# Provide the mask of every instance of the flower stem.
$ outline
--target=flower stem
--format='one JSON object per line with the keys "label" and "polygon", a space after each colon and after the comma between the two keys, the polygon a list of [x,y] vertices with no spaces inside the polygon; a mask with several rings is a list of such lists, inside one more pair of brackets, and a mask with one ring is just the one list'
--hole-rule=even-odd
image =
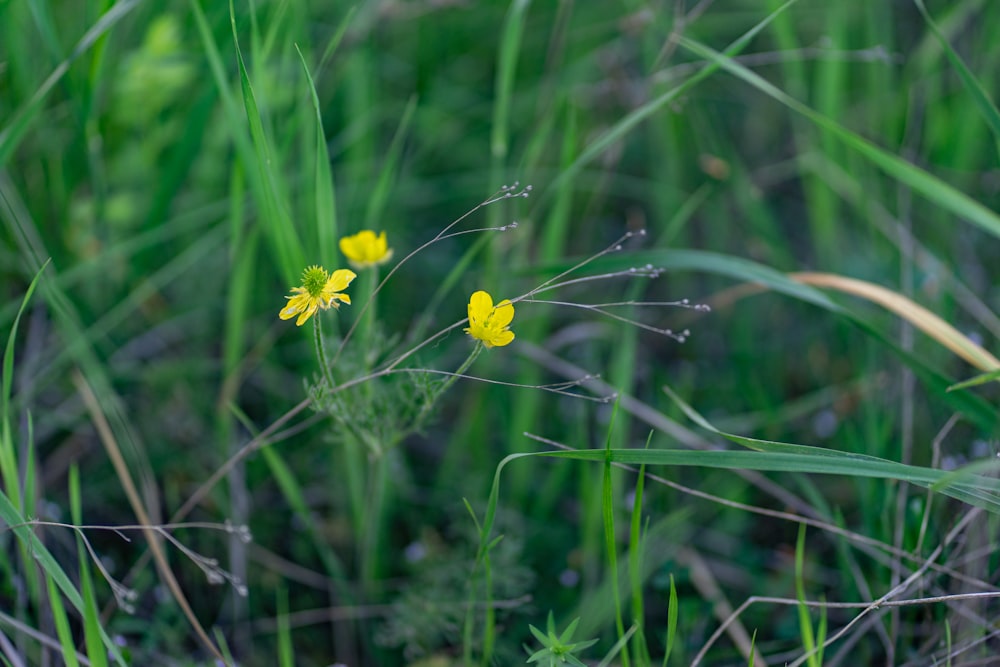
{"label": "flower stem", "polygon": [[476,345],[468,357],[461,365],[440,387],[427,401],[414,421],[415,427],[419,427],[435,405],[440,397],[464,374],[479,355],[484,347],[481,341],[477,341]]}
{"label": "flower stem", "polygon": [[318,313],[313,317],[314,325],[314,344],[317,357],[320,368],[329,390],[332,390],[336,386],[332,375],[332,371],[327,360],[322,334],[321,318]]}

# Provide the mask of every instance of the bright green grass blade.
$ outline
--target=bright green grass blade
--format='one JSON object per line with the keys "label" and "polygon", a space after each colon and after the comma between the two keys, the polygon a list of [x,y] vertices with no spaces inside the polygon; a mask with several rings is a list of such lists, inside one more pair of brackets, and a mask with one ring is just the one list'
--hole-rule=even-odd
{"label": "bright green grass blade", "polygon": [[975,76],[968,68],[962,58],[954,49],[948,39],[935,22],[926,8],[923,0],[913,0],[934,36],[938,39],[946,55],[959,75],[966,90],[974,102],[980,113],[994,135],[994,139],[997,143],[998,156],[1000,154],[1000,112],[989,97],[987,93]]}
{"label": "bright green grass blade", "polygon": [[30,126],[38,117],[41,105],[52,89],[59,83],[75,60],[92,48],[114,25],[140,4],[141,0],[120,0],[110,9],[84,34],[71,51],[69,57],[58,65],[35,92],[29,101],[15,112],[10,120],[0,132],[0,167],[5,166],[11,155]]}
{"label": "bright green grass blade", "polygon": [[[948,473],[930,468],[902,464],[873,457],[784,443],[773,443],[800,450],[796,451],[760,451],[716,450],[700,451],[664,449],[644,450],[611,450],[612,462],[634,465],[663,466],[689,466],[736,470],[741,469],[774,472],[806,473],[905,481],[926,488],[943,479]],[[975,476],[941,489],[942,493],[994,513],[1000,513],[1000,481],[982,476]],[[540,452],[535,455],[595,462],[604,462],[604,449]],[[726,434],[720,434],[728,438],[739,437]],[[527,456],[531,453],[507,457]]]}
{"label": "bright green grass blade", "polygon": [[294,667],[295,663],[293,645],[291,639],[291,632],[288,614],[288,599],[287,590],[282,587],[277,592],[277,613],[276,611],[278,634],[277,632],[278,646],[278,662],[281,667]]}
{"label": "bright green grass blade", "polygon": [[927,199],[956,215],[972,222],[995,236],[1000,237],[1000,216],[982,204],[936,177],[875,145],[862,137],[790,96],[725,54],[721,54],[693,40],[682,36],[678,42],[693,53],[721,67],[830,132],[846,145],[861,154],[889,176],[908,186]]}
{"label": "bright green grass blade", "polygon": [[[907,465],[863,454],[847,453],[831,449],[751,438],[726,433],[718,430],[667,386],[663,386],[664,390],[691,420],[700,426],[729,440],[760,453],[780,455],[769,461],[767,465],[794,466],[793,460],[801,462],[809,459],[810,472],[851,475],[852,466],[857,466],[853,474],[861,476],[904,480],[948,495],[995,512],[1000,510],[1000,481],[979,475],[967,474],[956,476],[952,473],[934,469]],[[782,460],[782,455],[789,455],[792,459]]]}
{"label": "bright green grass blade", "polygon": [[[579,148],[576,109],[567,98],[558,103],[549,104],[544,115],[536,122],[529,142],[517,171],[517,175],[538,173],[544,160],[543,155],[553,141],[554,129],[562,124],[562,137],[559,162],[560,169],[566,168],[577,155]],[[571,215],[573,200],[573,182],[564,180],[562,185],[558,187],[540,230],[541,247],[537,248],[535,243],[520,243],[507,258],[508,266],[532,265],[535,252],[547,262],[565,255],[565,246],[570,236]],[[561,502],[567,481],[557,473],[548,477],[544,487],[539,488],[537,477],[529,474],[519,475],[514,479],[514,502],[521,506],[529,505],[534,516],[547,516],[555,503]],[[523,432],[536,431],[545,405],[530,392],[517,392],[511,397],[512,403],[506,438],[511,451],[526,451],[531,449],[533,444],[522,437]],[[544,311],[520,325],[519,334],[526,340],[543,340],[552,330],[552,318]],[[542,384],[544,375],[541,367],[529,366],[520,373],[520,382],[527,385]],[[581,525],[589,528],[592,523],[581,518]],[[560,11],[568,11],[570,6],[560,3]],[[521,502],[530,496],[530,503]],[[584,546],[583,553],[590,553]]]}
{"label": "bright green grass blade", "polygon": [[49,603],[53,620],[62,651],[63,664],[67,667],[78,667],[80,663],[76,653],[74,640],[62,599],[51,577],[46,577]]}
{"label": "bright green grass blade", "polygon": [[[636,640],[633,645],[637,664],[651,664],[645,641],[643,629],[645,625],[643,591],[643,550],[645,546],[642,521],[643,511],[643,495],[645,476],[645,466],[640,466],[636,479],[631,516],[629,539],[629,577],[632,621]],[[651,431],[646,442],[647,449],[652,437]]]}
{"label": "bright green grass blade", "polygon": [[[11,502],[5,493],[0,492],[0,517],[23,544],[48,577],[77,610],[84,612],[84,600],[80,593],[47,548],[35,534],[31,526],[27,524],[25,519]],[[118,664],[124,665],[116,647],[110,637],[102,633],[103,642],[106,649],[114,655]]]}
{"label": "bright green grass blade", "polygon": [[[100,636],[103,632],[95,599],[88,552],[84,547],[82,534],[75,533],[79,574],[81,607],[78,608],[83,618],[84,640],[86,651],[92,665],[108,665],[100,641]],[[70,511],[73,524],[78,525],[82,524],[82,503],[79,470],[74,464],[69,477]]]}
{"label": "bright green grass blade", "polygon": [[[796,597],[798,601],[797,608],[800,635],[804,651],[808,654],[812,654],[817,646],[808,608],[805,603],[806,598],[803,578],[806,525],[800,523],[796,545],[794,564],[795,574],[794,578],[795,582]],[[815,656],[810,656],[809,661],[810,667],[819,667],[815,660]]]}
{"label": "bright green grass blade", "polygon": [[[608,430],[605,446],[606,457],[603,466],[602,491],[602,515],[605,537],[607,564],[606,572],[612,587],[615,611],[615,621],[617,634],[620,639],[625,634],[622,610],[622,602],[618,582],[617,544],[614,516],[614,490],[612,480],[611,441],[617,408],[616,404]],[[628,667],[630,663],[627,646],[622,646],[622,667]]]}
{"label": "bright green grass blade", "polygon": [[[633,624],[628,631],[624,633],[608,651],[604,658],[595,667],[609,667],[613,662],[618,653],[622,651],[622,665],[627,664],[627,657],[624,655],[629,641],[639,628],[637,624]],[[584,663],[577,663],[580,665],[584,665]],[[592,642],[596,643],[597,639]]]}
{"label": "bright green grass blade", "polygon": [[991,477],[995,477],[998,470],[1000,470],[1000,458],[993,457],[977,460],[947,472],[942,478],[930,486],[931,491],[939,491],[945,489],[958,481],[970,478],[976,475],[983,475]]}
{"label": "bright green grass blade", "polygon": [[816,663],[819,667],[823,666],[823,659],[828,629],[828,620],[827,609],[825,606],[820,608],[820,618],[816,633],[816,638],[817,648],[815,653]]}
{"label": "bright green grass blade", "polygon": [[16,335],[21,318],[42,275],[49,263],[47,259],[37,272],[28,287],[15,317],[5,348],[2,367],[2,385],[0,385],[0,418],[2,425],[0,432],[0,468],[5,490],[20,506],[21,488],[11,423],[10,406],[12,393]]}
{"label": "bright green grass blade", "polygon": [[262,186],[263,223],[275,247],[283,276],[290,285],[305,266],[305,255],[291,220],[282,205],[279,177],[272,159],[272,150],[264,129],[263,123],[239,44],[233,0],[230,0],[230,19],[234,45],[236,52],[243,100]]}
{"label": "bright green grass blade", "polygon": [[981,385],[991,382],[1000,380],[1000,370],[996,370],[987,373],[981,374],[970,379],[950,386],[946,391],[955,391]]}
{"label": "bright green grass blade", "polygon": [[[296,51],[299,56],[308,84],[316,119],[316,136],[314,162],[315,230],[315,236],[321,264],[325,267],[335,267],[336,247],[337,239],[339,235],[337,222],[335,188],[330,166],[330,159],[327,148],[323,126],[320,104],[314,82],[303,54],[296,44]],[[342,36],[347,25],[345,20],[342,24],[338,37]]]}
{"label": "bright green grass blade", "polygon": [[[252,169],[254,162],[254,149],[246,134],[237,129],[243,127],[243,120],[245,113],[241,113],[236,100],[230,88],[225,67],[211,28],[198,0],[190,0],[190,4],[205,55],[218,90],[227,121],[225,125],[231,129],[231,135],[241,162],[247,169],[248,178],[260,179],[260,169]],[[255,183],[255,191],[264,188],[259,183]]]}
{"label": "bright green grass blade", "polygon": [[[642,578],[647,587],[652,577],[665,568],[674,567],[680,546],[694,538],[694,529],[690,523],[693,517],[692,508],[686,508],[656,516],[647,526],[642,539],[648,544],[661,546],[656,550],[647,549],[644,553]],[[611,577],[604,576],[598,584],[581,591],[579,601],[575,604],[575,608],[568,616],[581,616],[579,635],[590,636],[606,631],[609,624],[614,623],[614,607],[609,602],[613,597]],[[583,467],[569,466],[574,474],[582,477],[588,472],[595,472],[599,478],[604,466],[592,465]],[[632,656],[635,664],[645,664],[646,650]],[[599,494],[593,492],[599,481],[589,490],[591,496],[599,498]],[[623,570],[618,576],[626,575]],[[544,454],[536,453],[538,457]],[[603,544],[600,549],[603,554]]]}
{"label": "bright green grass blade", "polygon": [[78,550],[78,556],[80,564],[80,579],[81,593],[84,605],[82,611],[85,644],[88,658],[92,667],[107,667],[108,663],[105,649],[100,638],[103,632],[101,627],[100,616],[95,597],[93,583],[86,551],[80,543]]}
{"label": "bright green grass blade", "polygon": [[238,664],[233,657],[225,635],[221,628],[216,626],[213,630],[213,634],[216,641],[216,644],[224,659],[222,662],[226,667],[233,666]]}
{"label": "bright green grass blade", "polygon": [[[673,574],[670,574],[670,583],[668,607],[667,632],[665,642],[665,651],[662,664],[662,667],[667,667],[670,656],[672,654],[676,639],[676,634],[678,623],[678,601],[675,583]],[[755,652],[751,651],[751,659],[753,659]]]}

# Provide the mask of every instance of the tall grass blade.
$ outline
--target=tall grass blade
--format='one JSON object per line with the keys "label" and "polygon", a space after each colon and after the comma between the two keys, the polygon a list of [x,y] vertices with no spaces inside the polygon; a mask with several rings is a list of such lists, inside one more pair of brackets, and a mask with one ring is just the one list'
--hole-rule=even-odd
{"label": "tall grass blade", "polygon": [[78,58],[89,50],[116,24],[143,1],[141,0],[120,0],[107,11],[81,38],[73,48],[69,57],[59,64],[36,91],[30,100],[13,114],[12,118],[0,132],[0,167],[4,167],[28,129],[37,117],[42,103],[49,93],[63,78],[71,66]]}
{"label": "tall grass blade", "polygon": [[951,44],[927,10],[923,0],[913,0],[931,31],[942,47],[946,55],[961,79],[966,91],[970,96],[993,134],[997,147],[998,157],[1000,157],[1000,113],[986,91]]}
{"label": "tall grass blade", "polygon": [[46,260],[35,274],[22,299],[6,343],[2,365],[2,384],[0,384],[0,419],[2,426],[0,433],[0,470],[4,485],[4,491],[21,507],[21,486],[18,474],[18,468],[11,422],[10,406],[12,395],[16,336],[20,321],[38,283],[50,260]]}
{"label": "tall grass blade", "polygon": [[[667,630],[665,642],[665,650],[662,665],[662,667],[667,667],[669,659],[673,652],[676,640],[678,621],[678,598],[673,574],[670,574],[670,581],[668,608]],[[751,659],[752,659],[756,652],[751,652]]]}
{"label": "tall grass blade", "polygon": [[80,662],[75,649],[75,644],[68,617],[59,592],[56,585],[51,577],[46,577],[48,596],[52,617],[61,648],[61,657],[66,667],[78,667]]}
{"label": "tall grass blade", "polygon": [[80,565],[80,587],[84,605],[82,610],[84,634],[86,651],[92,667],[107,667],[108,663],[106,652],[101,640],[103,630],[94,594],[94,588],[87,553],[81,542],[78,546],[78,557]]}
{"label": "tall grass blade", "polygon": [[291,632],[288,614],[288,597],[286,589],[282,588],[278,590],[277,599],[277,608],[278,644],[278,664],[282,667],[294,667],[295,663],[294,650],[291,638]]}
{"label": "tall grass blade", "polygon": [[[606,455],[603,466],[602,491],[602,514],[605,537],[605,542],[607,562],[607,576],[611,582],[615,611],[615,621],[618,637],[622,638],[625,633],[623,618],[621,594],[619,588],[618,580],[619,576],[617,554],[617,543],[614,516],[614,490],[612,480],[611,440],[614,423],[614,417],[617,411],[617,406],[609,424],[605,447]],[[630,663],[627,645],[622,645],[621,659],[623,667],[628,667]]]}
{"label": "tall grass blade", "polygon": [[[316,124],[315,131],[316,135],[314,160],[315,230],[315,237],[321,263],[325,267],[335,266],[336,249],[337,239],[339,235],[336,208],[335,187],[330,166],[330,158],[327,148],[319,99],[313,79],[301,50],[296,44],[296,50],[298,54],[307,80],[315,114]],[[347,25],[344,21],[338,34],[338,41],[346,29]]]}
{"label": "tall grass blade", "polygon": [[678,42],[693,53],[721,67],[830,132],[846,145],[862,155],[891,177],[908,186],[922,196],[957,216],[968,220],[995,236],[1000,237],[1000,216],[982,204],[936,177],[879,147],[831,119],[817,112],[779,89],[736,61],[727,54],[721,54],[700,43],[682,36]]}
{"label": "tall grass blade", "polygon": [[284,208],[278,182],[278,177],[272,157],[272,153],[246,66],[240,49],[233,0],[230,0],[230,19],[234,45],[236,52],[243,100],[255,154],[255,161],[260,173],[262,188],[263,224],[275,246],[279,265],[286,282],[292,284],[305,265],[305,255],[291,220]]}
{"label": "tall grass blade", "polygon": [[814,652],[816,648],[816,640],[808,608],[805,603],[806,599],[804,583],[804,559],[806,528],[806,524],[800,524],[797,538],[794,564],[795,568],[795,583],[796,597],[798,601],[797,610],[800,635],[804,651],[810,655],[808,661],[809,667],[822,667]]}
{"label": "tall grass blade", "polygon": [[[632,506],[629,539],[629,575],[631,606],[631,619],[635,629],[636,640],[633,645],[637,664],[651,664],[646,645],[643,628],[645,627],[643,589],[643,553],[645,546],[643,538],[643,499],[645,476],[645,466],[640,466],[636,479]],[[651,431],[646,443],[647,449],[653,436]]]}

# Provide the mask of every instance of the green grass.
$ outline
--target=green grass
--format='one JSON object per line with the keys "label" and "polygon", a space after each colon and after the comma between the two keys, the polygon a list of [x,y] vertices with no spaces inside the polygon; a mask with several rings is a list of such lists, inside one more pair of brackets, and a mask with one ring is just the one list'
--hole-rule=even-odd
{"label": "green grass", "polygon": [[[998,209],[1000,6],[984,0],[898,3],[712,2],[253,3],[0,1],[0,332],[5,344],[0,409],[0,654],[5,664],[516,664],[570,654],[587,665],[978,664],[1000,651],[994,622],[1000,610],[997,353],[1000,216]],[[377,270],[359,269],[347,304],[300,327],[276,317],[306,266],[345,267],[338,240],[363,229],[386,230],[395,257]],[[515,301],[514,343],[477,354],[461,320],[474,290]],[[320,319],[331,370],[317,367],[312,324]],[[516,180],[518,195],[479,205]]]}

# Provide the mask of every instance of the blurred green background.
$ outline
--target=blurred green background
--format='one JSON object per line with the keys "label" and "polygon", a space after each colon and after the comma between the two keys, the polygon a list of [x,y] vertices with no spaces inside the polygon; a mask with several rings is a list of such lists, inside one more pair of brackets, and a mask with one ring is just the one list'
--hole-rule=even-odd
{"label": "blurred green background", "polygon": [[[577,304],[690,301],[713,309],[628,305],[613,312],[652,327],[692,332],[685,342],[586,310],[543,303],[518,304],[513,345],[484,352],[469,373],[522,386],[571,381],[590,373],[633,402],[599,403],[523,388],[462,380],[446,393],[423,428],[375,457],[344,435],[344,422],[305,409],[280,426],[274,443],[238,461],[184,519],[249,526],[253,543],[198,526],[176,530],[177,540],[246,583],[248,595],[208,583],[195,561],[167,544],[168,561],[201,625],[217,629],[240,664],[462,664],[464,654],[498,664],[520,664],[550,609],[561,627],[581,616],[580,639],[602,639],[587,657],[595,663],[617,640],[602,524],[601,469],[578,461],[521,459],[503,472],[489,594],[473,568],[479,536],[462,499],[481,517],[497,466],[506,454],[549,449],[526,432],[579,448],[666,448],[718,447],[721,440],[694,426],[661,389],[666,383],[723,431],[945,469],[997,455],[997,392],[990,385],[947,394],[946,386],[981,372],[882,306],[831,291],[829,309],[784,277],[785,272],[821,272],[868,281],[917,302],[989,350],[1000,333],[999,115],[993,105],[1000,64],[1000,5],[986,0],[927,2],[931,25],[914,2],[582,1],[235,2],[188,2],[0,0],[0,328],[6,340],[30,282],[45,260],[51,260],[15,333],[8,441],[4,488],[25,517],[70,522],[74,469],[83,524],[132,525],[138,521],[75,376],[93,387],[151,518],[166,523],[231,456],[303,400],[316,369],[310,327],[279,321],[276,315],[305,265],[343,266],[336,239],[366,228],[386,231],[398,261],[506,184],[532,185],[531,194],[480,208],[456,229],[518,226],[440,240],[403,265],[378,295],[377,319],[347,346],[337,372],[356,377],[462,317],[473,290],[511,299],[634,232],[645,230],[574,276],[652,265],[664,271],[658,279],[619,277],[569,287],[543,298]],[[805,597],[838,602],[875,600],[915,569],[899,552],[925,557],[941,545],[948,571],[932,570],[911,597],[997,589],[998,558],[996,509],[948,536],[972,506],[895,481],[659,466],[649,473],[729,501],[816,518],[897,549],[873,553],[829,530],[810,528],[804,554]],[[734,637],[708,641],[730,607],[755,594],[795,599],[796,524],[645,482],[641,587],[644,643],[656,665],[663,659],[671,574],[680,600],[671,664],[687,664],[709,643],[703,664],[748,664]],[[880,610],[827,650],[827,664],[926,664],[967,645],[955,664],[977,664],[997,651],[995,600]],[[144,537],[95,531],[88,537],[111,573],[139,592],[134,615],[110,607],[102,627],[125,642],[135,664],[207,664],[211,658],[148,559]],[[53,635],[44,595],[27,583],[33,564],[9,530],[0,533],[0,607],[9,618]],[[795,606],[756,604],[738,617],[771,665],[794,661],[807,645]],[[392,377],[340,406],[375,430],[414,395],[410,378]],[[473,344],[456,330],[419,353],[410,366],[455,371]],[[34,530],[76,582],[81,562],[71,531],[42,526]],[[623,564],[636,476],[616,471],[614,494]],[[370,275],[352,285],[354,304],[323,320],[328,334],[346,333],[371,291]],[[42,664],[44,649],[8,620],[1,630],[32,664]],[[859,610],[830,610],[830,631],[850,623]],[[726,71],[703,50],[734,46]],[[471,638],[462,631],[473,599],[482,600]],[[106,583],[96,581],[98,605],[112,601]],[[781,94],[823,115],[819,122]]]}

